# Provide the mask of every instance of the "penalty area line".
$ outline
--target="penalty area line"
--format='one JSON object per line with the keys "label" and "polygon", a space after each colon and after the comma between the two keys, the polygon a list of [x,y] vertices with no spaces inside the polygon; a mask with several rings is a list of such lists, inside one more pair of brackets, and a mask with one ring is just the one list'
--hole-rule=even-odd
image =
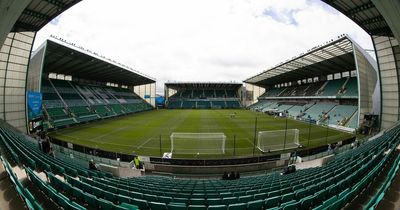
{"label": "penalty area line", "polygon": [[152,138],[148,138],[148,139],[138,146],[137,149],[139,149],[143,147],[145,145],[150,141],[154,139]]}

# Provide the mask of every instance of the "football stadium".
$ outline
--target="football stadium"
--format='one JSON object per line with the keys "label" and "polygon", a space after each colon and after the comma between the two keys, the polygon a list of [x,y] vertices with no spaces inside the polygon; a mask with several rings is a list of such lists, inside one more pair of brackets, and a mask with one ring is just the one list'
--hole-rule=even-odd
{"label": "football stadium", "polygon": [[[66,10],[81,5],[80,0],[15,0],[0,2],[0,78],[0,161],[0,209],[35,209],[188,210],[253,210],[274,209],[278,210],[339,209],[400,209],[399,183],[400,153],[400,102],[399,98],[400,60],[400,2],[371,0],[322,0],[321,4],[351,19],[370,36],[374,49],[366,50],[350,35],[342,34],[310,49],[305,48],[299,55],[289,58],[246,78],[231,78],[241,81],[186,81],[178,74],[170,76],[175,80],[167,81],[159,75],[147,75],[146,68],[140,71],[69,41],[52,34],[34,50],[33,46],[39,31],[49,24],[54,24]],[[205,71],[196,73],[208,75]]]}

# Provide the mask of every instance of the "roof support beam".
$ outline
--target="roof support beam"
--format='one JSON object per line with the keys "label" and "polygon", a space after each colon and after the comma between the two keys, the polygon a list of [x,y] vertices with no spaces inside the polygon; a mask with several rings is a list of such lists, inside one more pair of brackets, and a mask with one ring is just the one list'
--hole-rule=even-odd
{"label": "roof support beam", "polygon": [[63,1],[55,0],[43,0],[59,8],[60,9],[64,9],[68,6],[62,2]]}
{"label": "roof support beam", "polygon": [[52,18],[49,16],[35,11],[27,9],[26,8],[23,12],[23,14],[37,18],[47,21],[50,21]]}
{"label": "roof support beam", "polygon": [[37,31],[37,27],[31,24],[26,23],[19,21],[18,21],[14,24],[12,32],[13,31]]}
{"label": "roof support beam", "polygon": [[365,21],[360,21],[360,24],[365,25],[373,24],[376,23],[383,22],[385,21],[383,17],[381,16],[377,16],[377,17],[364,20]]}
{"label": "roof support beam", "polygon": [[375,5],[370,1],[368,1],[368,3],[363,4],[356,7],[345,12],[346,17],[347,16],[351,16],[352,17],[358,13],[375,7]]}

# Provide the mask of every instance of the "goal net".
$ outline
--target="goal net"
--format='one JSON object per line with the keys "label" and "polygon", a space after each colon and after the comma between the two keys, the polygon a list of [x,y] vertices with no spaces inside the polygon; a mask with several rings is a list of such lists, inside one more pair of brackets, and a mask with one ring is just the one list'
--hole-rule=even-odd
{"label": "goal net", "polygon": [[219,154],[225,154],[225,143],[226,137],[224,133],[181,133],[175,132],[170,135],[171,143],[171,154],[188,154],[199,155],[210,154],[214,155]]}
{"label": "goal net", "polygon": [[[290,129],[286,130],[279,130],[263,131],[259,131],[258,134],[257,143],[257,147],[263,152],[271,152],[297,148],[301,146],[299,143],[299,130],[297,129]],[[286,142],[285,139],[285,135],[286,137]]]}

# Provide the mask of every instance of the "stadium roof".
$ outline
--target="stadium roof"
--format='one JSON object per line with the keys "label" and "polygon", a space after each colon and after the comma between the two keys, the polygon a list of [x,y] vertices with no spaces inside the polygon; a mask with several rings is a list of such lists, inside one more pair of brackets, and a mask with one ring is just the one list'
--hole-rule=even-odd
{"label": "stadium roof", "polygon": [[225,89],[235,89],[239,88],[244,85],[243,84],[238,82],[166,82],[165,85],[166,86],[169,88],[175,89],[188,88],[203,88],[208,89],[206,88]]}
{"label": "stadium roof", "polygon": [[371,35],[393,36],[392,31],[383,17],[377,9],[371,0],[321,0],[323,1],[341,12],[350,18]]}
{"label": "stadium roof", "polygon": [[31,0],[30,2],[12,28],[11,32],[32,31],[37,31],[39,30],[54,18],[63,12],[82,0]]}
{"label": "stadium roof", "polygon": [[247,79],[244,82],[261,86],[265,86],[278,84],[286,82],[295,81],[302,79],[311,78],[319,76],[354,70],[356,69],[353,51],[353,43],[351,39],[345,35],[341,35],[337,40],[332,40],[325,45],[315,47],[299,56],[280,64],[257,75]]}
{"label": "stadium roof", "polygon": [[[43,72],[50,73],[54,73],[68,75],[82,79],[92,80],[100,82],[110,82],[124,85],[133,86],[151,83],[155,83],[154,79],[139,72],[134,71],[125,66],[113,62],[105,58],[92,54],[86,50],[62,42],[57,40],[47,40],[46,43],[41,46],[46,48],[43,66]],[[36,52],[40,51],[39,48]]]}

